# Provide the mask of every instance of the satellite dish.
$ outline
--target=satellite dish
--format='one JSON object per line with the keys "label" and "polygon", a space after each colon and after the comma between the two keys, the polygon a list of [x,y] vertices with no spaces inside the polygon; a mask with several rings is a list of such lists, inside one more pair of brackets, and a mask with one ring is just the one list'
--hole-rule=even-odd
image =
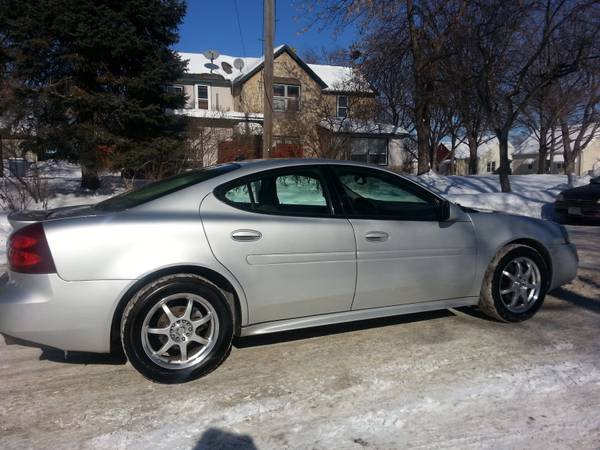
{"label": "satellite dish", "polygon": [[225,62],[221,62],[221,66],[224,72],[228,73],[226,74],[231,74],[232,72],[232,67],[229,63]]}
{"label": "satellite dish", "polygon": [[207,59],[211,60],[211,62],[216,59],[220,56],[220,53],[218,51],[214,50],[208,50],[202,53]]}
{"label": "satellite dish", "polygon": [[208,63],[204,64],[205,67],[211,70],[211,74],[213,70],[219,69],[219,66],[213,63]]}
{"label": "satellite dish", "polygon": [[244,60],[240,58],[236,58],[233,62],[234,67],[240,71],[242,70],[245,64],[244,65]]}

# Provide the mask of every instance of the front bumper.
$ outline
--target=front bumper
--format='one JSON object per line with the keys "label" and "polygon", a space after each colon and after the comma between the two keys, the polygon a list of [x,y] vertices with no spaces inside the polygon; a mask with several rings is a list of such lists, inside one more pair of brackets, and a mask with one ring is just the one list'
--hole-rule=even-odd
{"label": "front bumper", "polygon": [[0,285],[0,333],[41,345],[72,351],[83,351],[105,353],[110,351],[110,337],[112,318],[119,299],[133,281],[127,280],[110,280],[66,282],[56,274],[30,275],[11,272],[8,277],[4,277]]}
{"label": "front bumper", "polygon": [[553,265],[552,270],[552,278],[549,291],[570,282],[576,277],[577,273],[579,260],[576,248],[574,244],[557,244],[550,248]]}
{"label": "front bumper", "polygon": [[589,202],[556,201],[555,206],[555,212],[564,216],[586,218],[600,219],[600,204]]}

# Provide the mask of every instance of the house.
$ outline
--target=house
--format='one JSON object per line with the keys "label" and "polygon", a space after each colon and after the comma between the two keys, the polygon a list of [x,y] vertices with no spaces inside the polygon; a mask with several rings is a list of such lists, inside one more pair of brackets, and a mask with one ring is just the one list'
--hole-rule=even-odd
{"label": "house", "polygon": [[[439,170],[441,174],[448,174],[452,173],[458,175],[469,175],[469,148],[467,142],[462,142],[457,145],[455,149],[455,153],[454,170],[450,169],[452,164],[450,151],[452,147],[450,140],[445,140],[440,144],[446,148],[446,159],[441,162]],[[500,165],[500,157],[499,142],[496,137],[489,137],[486,141],[479,145],[477,152],[477,174],[492,174],[496,172]],[[509,159],[512,159],[515,149],[509,141],[508,146],[508,153]]]}
{"label": "house", "polygon": [[[350,67],[305,63],[288,45],[281,45],[274,50],[273,111],[273,148],[270,156],[293,156],[343,158],[369,162],[386,166],[398,165],[402,157],[403,142],[407,135],[406,131],[388,124],[375,123],[373,119],[376,109],[376,93],[369,83]],[[204,165],[227,160],[260,157],[262,144],[263,102],[263,58],[220,55],[212,59],[206,58],[211,54],[180,53],[181,58],[188,61],[187,74],[176,83],[166,89],[186,94],[186,107],[173,112],[188,118],[190,133],[189,139]]]}
{"label": "house", "polygon": [[[534,174],[538,172],[539,156],[539,138],[534,132],[520,144],[514,154],[513,161],[513,174]],[[575,175],[581,176],[593,172],[600,170],[600,136],[594,136],[589,142],[582,151],[581,156],[576,158],[575,163]],[[546,165],[548,173],[555,174],[560,174],[565,173],[565,169],[561,133],[558,129],[554,134],[555,138],[550,140]],[[575,128],[572,133],[574,139],[577,132]]]}

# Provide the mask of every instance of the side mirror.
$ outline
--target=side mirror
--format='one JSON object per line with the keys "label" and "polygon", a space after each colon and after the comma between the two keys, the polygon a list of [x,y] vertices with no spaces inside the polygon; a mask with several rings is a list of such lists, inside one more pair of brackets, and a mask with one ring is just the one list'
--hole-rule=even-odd
{"label": "side mirror", "polygon": [[442,222],[450,222],[455,221],[460,219],[460,215],[458,211],[457,212],[457,207],[447,200],[443,200],[439,205],[438,214],[439,220]]}

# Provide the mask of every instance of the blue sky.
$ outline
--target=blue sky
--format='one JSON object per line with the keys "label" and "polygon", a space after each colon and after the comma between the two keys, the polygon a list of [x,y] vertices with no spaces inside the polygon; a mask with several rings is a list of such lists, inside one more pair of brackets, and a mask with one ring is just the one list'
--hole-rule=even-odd
{"label": "blue sky", "polygon": [[[188,11],[180,30],[180,41],[174,48],[179,51],[200,53],[208,49],[215,49],[224,54],[239,56],[260,56],[262,52],[262,31],[263,21],[262,10],[263,0],[237,0],[243,42],[240,36],[235,9],[235,0],[188,0]],[[349,28],[338,36],[333,36],[333,30],[320,31],[316,26],[305,32],[301,32],[307,23],[298,17],[300,13],[296,7],[294,0],[276,0],[276,26],[275,45],[286,43],[297,50],[300,55],[311,48],[318,54],[348,47],[354,39],[356,31]]]}

